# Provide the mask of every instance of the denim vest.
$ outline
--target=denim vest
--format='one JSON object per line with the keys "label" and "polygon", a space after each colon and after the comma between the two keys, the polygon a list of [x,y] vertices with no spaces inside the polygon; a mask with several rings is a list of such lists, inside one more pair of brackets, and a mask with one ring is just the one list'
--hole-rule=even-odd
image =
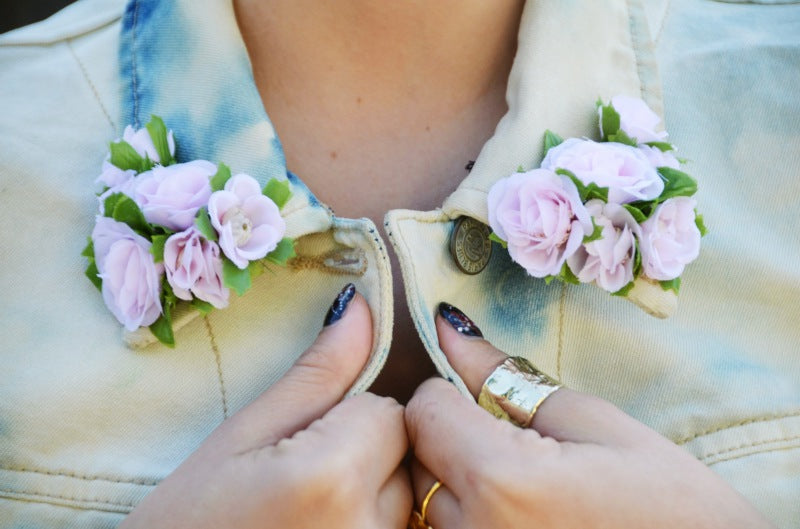
{"label": "denim vest", "polygon": [[[604,397],[680,445],[719,473],[776,523],[789,528],[800,521],[800,295],[800,98],[795,97],[800,61],[800,5],[729,4],[703,0],[532,1],[526,4],[507,92],[509,110],[456,191],[435,211],[390,210],[384,222],[402,269],[391,270],[384,241],[370,220],[338,218],[287,168],[280,143],[263,107],[230,2],[206,0],[133,0],[128,3],[82,0],[47,21],[0,36],[0,231],[3,241],[0,317],[0,356],[6,375],[0,386],[0,527],[112,527],[201,443],[218,424],[278,380],[313,340],[327,306],[344,283],[354,281],[373,311],[374,341],[371,359],[350,393],[363,392],[378,375],[390,347],[392,320],[392,274],[402,274],[411,315],[437,369],[465,393],[466,389],[438,347],[433,320],[436,305],[444,299],[460,307],[478,323],[488,339],[506,353],[523,356],[570,387]],[[642,286],[632,304],[588,285],[569,286],[531,278],[497,245],[485,270],[470,276],[458,269],[448,249],[455,219],[465,216],[487,223],[486,192],[496,180],[541,161],[543,132],[550,128],[565,137],[591,135],[596,128],[593,101],[621,93],[641,97],[664,116],[668,132],[701,185],[697,198],[710,230],[697,261],[686,269],[679,298]],[[94,222],[96,178],[108,147],[127,123],[142,127],[153,113],[161,116],[178,137],[181,162],[199,158],[224,163],[259,180],[288,179],[294,195],[283,211],[289,236],[296,238],[298,259],[258,278],[250,292],[204,318],[189,310],[177,316],[175,349],[160,346],[147,332],[124,333],[83,273],[82,248]]]}

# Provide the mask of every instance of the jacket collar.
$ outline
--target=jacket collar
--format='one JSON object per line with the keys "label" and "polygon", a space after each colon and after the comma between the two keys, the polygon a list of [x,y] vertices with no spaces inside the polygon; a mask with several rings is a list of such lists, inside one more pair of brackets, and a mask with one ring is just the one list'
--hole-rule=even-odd
{"label": "jacket collar", "polygon": [[283,151],[274,129],[265,111],[253,78],[249,57],[237,25],[231,1],[209,0],[130,0],[123,16],[120,53],[120,70],[122,81],[122,123],[143,127],[153,114],[161,116],[178,138],[177,152],[179,161],[202,159],[229,164],[234,173],[246,172],[264,184],[273,178],[290,180],[293,196],[282,212],[287,222],[287,235],[293,237],[327,229],[332,221],[330,211],[320,204],[306,186],[287,170]]}
{"label": "jacket collar", "polygon": [[494,182],[515,172],[519,166],[530,168],[539,164],[542,157],[544,131],[549,129],[564,137],[584,137],[597,130],[594,102],[599,98],[606,100],[619,93],[643,98],[656,112],[663,115],[660,84],[644,10],[639,0],[577,1],[532,1],[527,1],[520,25],[517,51],[508,82],[506,97],[509,110],[499,123],[493,136],[483,147],[469,175],[444,203],[443,210],[451,219],[465,214],[488,224],[487,193]]}

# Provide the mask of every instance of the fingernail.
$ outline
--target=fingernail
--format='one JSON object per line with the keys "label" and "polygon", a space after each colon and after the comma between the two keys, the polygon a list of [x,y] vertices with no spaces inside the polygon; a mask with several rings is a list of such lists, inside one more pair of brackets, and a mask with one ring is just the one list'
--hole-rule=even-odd
{"label": "fingernail", "polygon": [[349,303],[354,297],[357,289],[353,283],[348,283],[336,297],[328,311],[324,321],[324,326],[328,326],[338,321],[342,318]]}
{"label": "fingernail", "polygon": [[444,302],[438,305],[438,313],[459,333],[466,336],[483,338],[483,334],[474,322],[460,310],[454,306]]}

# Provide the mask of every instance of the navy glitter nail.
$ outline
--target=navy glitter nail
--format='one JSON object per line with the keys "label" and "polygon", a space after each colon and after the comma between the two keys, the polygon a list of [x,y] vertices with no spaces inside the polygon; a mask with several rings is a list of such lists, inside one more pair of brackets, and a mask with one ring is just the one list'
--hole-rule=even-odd
{"label": "navy glitter nail", "polygon": [[443,302],[438,305],[438,313],[459,333],[466,336],[483,338],[483,334],[474,322],[460,310],[452,305]]}
{"label": "navy glitter nail", "polygon": [[338,294],[326,315],[324,322],[324,326],[328,326],[340,320],[342,317],[349,303],[354,297],[356,292],[356,288],[354,284],[348,283],[339,294]]}

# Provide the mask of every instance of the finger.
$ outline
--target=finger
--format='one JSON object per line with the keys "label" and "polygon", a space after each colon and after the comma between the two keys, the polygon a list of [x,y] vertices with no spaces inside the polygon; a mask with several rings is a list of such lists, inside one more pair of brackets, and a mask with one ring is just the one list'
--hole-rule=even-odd
{"label": "finger", "polygon": [[441,379],[429,379],[420,386],[406,407],[405,420],[408,435],[416,457],[431,473],[444,482],[456,497],[466,497],[474,486],[474,475],[486,469],[492,468],[509,453],[513,453],[516,448],[513,444],[520,435],[531,438],[531,442],[542,441],[536,431],[519,429],[507,422],[498,420],[461,395],[453,385]]}
{"label": "finger", "polygon": [[321,418],[293,436],[279,442],[275,447],[284,450],[295,450],[299,458],[308,462],[308,467],[329,468],[334,474],[343,476],[348,475],[376,489],[382,487],[400,464],[408,448],[408,442],[404,421],[404,408],[390,397],[380,397],[370,393],[365,393],[341,402]]}
{"label": "finger", "polygon": [[404,466],[401,466],[396,469],[389,479],[379,491],[378,500],[378,519],[386,522],[385,526],[405,529],[413,506],[413,496],[410,479],[408,472]]}
{"label": "finger", "polygon": [[[588,442],[620,446],[629,446],[652,440],[656,434],[605,400],[565,388],[561,388],[546,398],[535,413],[531,426],[542,435],[561,441]],[[436,323],[440,346],[451,365],[462,378],[473,396],[477,398],[486,379],[508,356],[484,339],[476,324],[457,308],[443,302],[439,307]]]}
{"label": "finger", "polygon": [[299,431],[323,415],[341,400],[365,365],[372,347],[372,321],[368,305],[362,296],[356,293],[353,285],[349,283],[335,299],[324,325],[315,342],[298,359],[294,365],[282,378],[250,404],[231,418],[229,428],[236,433],[236,441],[242,450],[272,444]]}
{"label": "finger", "polygon": [[[461,527],[462,514],[459,500],[443,481],[442,484],[434,494],[430,497],[426,514],[427,525],[440,529],[444,529]],[[416,458],[412,463],[412,479],[416,501],[416,510],[420,512],[424,500],[437,480]]]}

